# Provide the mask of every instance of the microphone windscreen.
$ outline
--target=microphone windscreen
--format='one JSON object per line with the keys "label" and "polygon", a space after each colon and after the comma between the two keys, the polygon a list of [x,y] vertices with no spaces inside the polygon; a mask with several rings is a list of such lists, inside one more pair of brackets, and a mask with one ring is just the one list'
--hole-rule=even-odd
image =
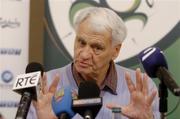
{"label": "microphone windscreen", "polygon": [[98,85],[97,85],[95,80],[86,80],[88,81],[84,81],[80,83],[78,93],[78,97],[79,99],[94,98],[99,97],[100,93],[100,89],[99,89]]}
{"label": "microphone windscreen", "polygon": [[157,77],[157,74],[156,74],[159,67],[166,67],[164,68],[168,69],[168,66],[164,55],[163,54],[163,53],[159,48],[155,47],[150,47],[148,48],[147,48],[141,52],[139,53],[138,57],[146,72],[150,77],[155,78]]}
{"label": "microphone windscreen", "polygon": [[65,87],[65,88],[60,90],[53,96],[51,104],[52,106],[53,111],[56,115],[57,117],[61,117],[63,113],[64,114],[66,113],[71,119],[75,114],[72,109],[72,92],[70,87]]}
{"label": "microphone windscreen", "polygon": [[41,76],[43,76],[44,70],[44,69],[43,65],[37,62],[32,62],[28,64],[26,68],[25,73],[29,73],[39,71],[41,71]]}

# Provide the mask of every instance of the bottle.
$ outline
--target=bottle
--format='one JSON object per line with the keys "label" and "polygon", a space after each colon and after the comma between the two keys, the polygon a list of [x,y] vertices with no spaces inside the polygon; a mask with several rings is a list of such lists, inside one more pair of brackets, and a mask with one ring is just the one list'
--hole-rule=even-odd
{"label": "bottle", "polygon": [[112,108],[112,119],[121,119],[121,108],[119,107],[116,107]]}

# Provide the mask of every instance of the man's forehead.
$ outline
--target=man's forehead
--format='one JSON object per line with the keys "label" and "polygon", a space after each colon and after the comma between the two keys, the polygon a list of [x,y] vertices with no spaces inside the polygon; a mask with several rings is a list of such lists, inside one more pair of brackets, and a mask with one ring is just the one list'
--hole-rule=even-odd
{"label": "man's forehead", "polygon": [[86,42],[95,42],[100,43],[104,42],[104,41],[103,37],[102,39],[97,37],[83,37],[83,35],[81,36],[82,35],[77,35],[77,38],[75,39],[80,40]]}

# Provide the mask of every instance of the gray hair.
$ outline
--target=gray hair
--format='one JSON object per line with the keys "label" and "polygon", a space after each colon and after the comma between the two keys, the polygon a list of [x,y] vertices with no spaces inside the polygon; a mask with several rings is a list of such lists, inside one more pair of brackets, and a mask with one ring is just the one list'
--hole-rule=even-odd
{"label": "gray hair", "polygon": [[107,8],[99,7],[87,7],[87,8],[80,10],[78,14],[76,16],[74,22],[74,26],[73,26],[76,31],[81,23],[85,20],[87,19],[90,20],[91,25],[94,29],[99,31],[100,30],[105,30],[109,29],[112,33],[112,43],[115,44],[121,44],[124,40],[125,39],[127,34],[127,30],[125,25],[122,19],[113,11]]}

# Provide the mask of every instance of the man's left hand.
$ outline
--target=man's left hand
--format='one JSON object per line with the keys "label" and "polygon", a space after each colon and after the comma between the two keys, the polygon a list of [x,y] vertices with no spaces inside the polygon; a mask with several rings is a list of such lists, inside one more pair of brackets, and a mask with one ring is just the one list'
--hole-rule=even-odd
{"label": "man's left hand", "polygon": [[136,85],[134,85],[132,81],[129,73],[127,72],[126,71],[125,76],[127,84],[130,94],[130,103],[126,106],[121,106],[114,104],[107,104],[107,106],[110,110],[111,109],[115,107],[120,107],[123,115],[131,119],[153,119],[152,107],[152,103],[156,95],[157,91],[155,90],[154,89],[150,95],[148,92],[148,76],[145,74],[143,74],[143,77],[142,77],[140,69],[136,69]]}

